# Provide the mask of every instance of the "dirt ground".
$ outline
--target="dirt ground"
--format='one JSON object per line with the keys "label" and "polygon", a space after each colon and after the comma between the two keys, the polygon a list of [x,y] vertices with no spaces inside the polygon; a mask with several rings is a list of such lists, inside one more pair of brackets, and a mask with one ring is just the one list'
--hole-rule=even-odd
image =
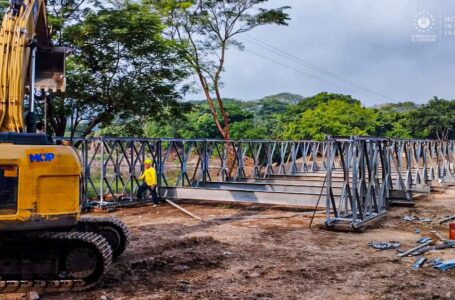
{"label": "dirt ground", "polygon": [[[41,296],[45,299],[271,299],[455,299],[455,270],[441,272],[426,264],[417,272],[411,268],[417,257],[398,258],[396,250],[378,251],[368,246],[369,241],[400,241],[402,249],[409,249],[417,245],[416,240],[423,236],[428,236],[431,230],[438,230],[443,236],[448,237],[448,224],[439,225],[438,220],[455,213],[455,187],[444,193],[418,197],[415,208],[392,208],[383,223],[362,233],[328,231],[319,226],[308,229],[310,214],[293,211],[252,206],[210,205],[182,204],[187,209],[203,218],[207,222],[200,222],[185,215],[168,205],[156,208],[148,207],[123,209],[114,213],[128,224],[132,233],[131,243],[128,249],[109,271],[102,283],[97,289],[89,292]],[[445,259],[455,258],[455,249],[427,252],[426,258],[439,257]],[[400,218],[408,214],[433,220],[430,224],[417,221],[407,222]],[[321,213],[315,220],[315,224],[321,224],[325,217]],[[422,233],[416,233],[417,227]]]}

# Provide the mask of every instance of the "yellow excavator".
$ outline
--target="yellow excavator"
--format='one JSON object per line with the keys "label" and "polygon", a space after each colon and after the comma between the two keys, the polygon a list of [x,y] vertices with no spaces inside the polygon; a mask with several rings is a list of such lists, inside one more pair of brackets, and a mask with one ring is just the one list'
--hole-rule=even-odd
{"label": "yellow excavator", "polygon": [[4,16],[0,34],[0,293],[26,292],[31,291],[44,292],[73,291],[87,289],[97,284],[110,265],[127,247],[129,235],[128,229],[122,221],[114,217],[81,217],[80,190],[81,163],[72,147],[55,145],[47,135],[35,133],[35,92],[65,91],[64,50],[53,45],[48,27],[45,0],[12,0]]}

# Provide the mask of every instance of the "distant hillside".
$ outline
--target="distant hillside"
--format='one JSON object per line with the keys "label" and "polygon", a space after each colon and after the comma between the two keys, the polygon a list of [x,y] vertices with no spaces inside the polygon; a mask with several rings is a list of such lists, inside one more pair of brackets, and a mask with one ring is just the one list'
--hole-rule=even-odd
{"label": "distant hillside", "polygon": [[[223,101],[244,102],[280,102],[290,104],[296,104],[300,101],[304,99],[304,97],[300,95],[284,92],[278,94],[266,96],[262,98],[253,100],[251,99],[241,99],[227,98],[223,98]],[[190,100],[186,102],[188,102],[195,105],[199,104],[204,103],[207,101],[205,100]]]}
{"label": "distant hillside", "polygon": [[273,101],[277,101],[290,104],[296,104],[305,98],[302,96],[297,94],[287,93],[280,93],[273,95],[267,96],[257,100],[257,101],[262,102]]}

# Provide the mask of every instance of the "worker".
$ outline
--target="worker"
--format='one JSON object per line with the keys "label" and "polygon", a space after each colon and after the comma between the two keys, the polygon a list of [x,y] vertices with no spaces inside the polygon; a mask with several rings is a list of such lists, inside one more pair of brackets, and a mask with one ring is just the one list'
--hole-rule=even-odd
{"label": "worker", "polygon": [[148,190],[151,192],[153,201],[155,207],[159,205],[159,201],[156,190],[157,184],[157,176],[155,168],[152,167],[152,163],[151,159],[146,159],[144,163],[144,171],[140,177],[137,179],[142,180],[143,180],[143,182],[139,187],[137,194],[137,198],[140,202],[142,200],[142,196],[144,192]]}

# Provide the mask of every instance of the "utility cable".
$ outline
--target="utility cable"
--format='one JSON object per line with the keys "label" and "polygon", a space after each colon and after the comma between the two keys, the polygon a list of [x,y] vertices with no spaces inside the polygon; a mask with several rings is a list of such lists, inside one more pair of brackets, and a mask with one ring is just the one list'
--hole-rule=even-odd
{"label": "utility cable", "polygon": [[[322,78],[309,73],[305,72],[300,69],[295,68],[284,63],[269,57],[256,52],[248,49],[243,50],[254,55],[262,58],[266,60],[280,65],[284,67],[299,73],[304,74],[304,75],[315,79],[326,83],[330,85],[334,85],[338,87],[343,89],[347,89],[345,86],[342,86],[336,83],[328,81],[328,80]],[[352,89],[348,89],[348,90],[352,92],[353,91]]]}
{"label": "utility cable", "polygon": [[254,37],[246,33],[244,37],[246,41],[255,45],[270,52],[272,52],[289,60],[293,61],[310,69],[332,78],[346,83],[363,91],[388,100],[393,101],[391,97],[385,95],[370,88],[361,85],[339,75],[335,73],[324,69],[312,63],[302,59],[296,56],[286,52],[268,43]]}

